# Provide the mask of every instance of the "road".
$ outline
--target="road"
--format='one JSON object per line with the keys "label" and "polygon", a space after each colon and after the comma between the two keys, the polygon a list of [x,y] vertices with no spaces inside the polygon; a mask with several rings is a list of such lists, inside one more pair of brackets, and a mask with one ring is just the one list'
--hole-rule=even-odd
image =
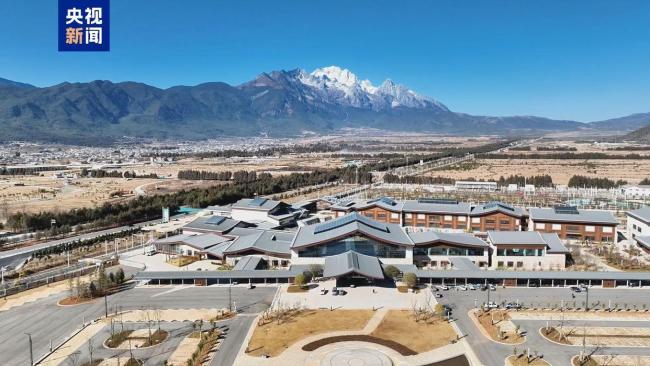
{"label": "road", "polygon": [[[0,313],[0,366],[23,366],[29,364],[29,353],[26,333],[31,333],[33,341],[34,358],[38,359],[48,351],[50,339],[56,346],[81,326],[84,319],[89,320],[103,316],[105,311],[104,303],[101,298],[89,304],[66,307],[56,306],[57,301],[67,295],[63,293],[15,308]],[[228,287],[146,288],[142,287],[125,291],[108,297],[108,311],[139,309],[143,307],[153,307],[162,309],[219,308],[228,306]],[[233,360],[239,347],[236,343],[240,343],[248,329],[238,329],[251,324],[253,317],[245,314],[255,314],[267,309],[277,290],[273,287],[258,287],[252,290],[242,287],[232,287],[232,298],[235,302],[242,320],[234,319],[229,333],[235,339],[229,340],[230,346],[224,350],[223,360]],[[235,352],[234,356],[228,352]]]}
{"label": "road", "polygon": [[[476,327],[467,314],[477,304],[487,301],[487,292],[479,291],[452,291],[442,291],[443,297],[439,302],[450,306],[453,310],[453,319],[466,337],[469,343],[480,360],[485,365],[502,365],[506,357],[512,354],[513,346],[499,344],[485,338]],[[510,288],[505,289],[499,288],[490,294],[490,300],[498,303],[516,301],[527,305],[548,306],[548,303],[559,305],[563,303],[572,305],[575,300],[577,306],[581,306],[586,297],[584,293],[576,295],[575,299],[571,297],[571,291],[566,288],[528,288],[524,289]],[[529,347],[531,352],[536,351],[543,355],[552,365],[570,365],[570,358],[580,353],[580,347],[562,346],[554,344],[541,337],[538,332],[539,328],[546,326],[546,321],[530,320],[526,321],[516,321],[526,333],[527,342],[516,347],[520,352]],[[624,304],[640,306],[644,304],[650,304],[650,291],[635,289],[591,289],[589,295],[589,304],[598,301],[607,305],[611,299],[612,306],[617,302],[620,306]],[[567,326],[575,325],[614,326],[650,326],[650,322],[602,321],[566,321]],[[647,350],[640,348],[603,348],[596,354],[648,354]],[[587,347],[587,352],[591,351],[594,347]],[[557,325],[555,321],[550,325]]]}
{"label": "road", "polygon": [[150,224],[160,222],[159,219],[135,224],[132,227],[127,225],[83,234],[67,238],[50,241],[32,245],[30,246],[0,252],[0,267],[5,266],[14,266],[18,263],[30,257],[33,252],[45,248],[79,240],[83,241],[117,233],[131,229],[146,226]]}

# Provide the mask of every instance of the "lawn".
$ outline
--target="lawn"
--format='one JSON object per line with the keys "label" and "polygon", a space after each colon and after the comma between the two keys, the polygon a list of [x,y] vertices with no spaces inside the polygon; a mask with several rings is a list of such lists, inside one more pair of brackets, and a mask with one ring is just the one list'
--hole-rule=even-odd
{"label": "lawn", "polygon": [[175,266],[182,267],[190,264],[199,260],[199,258],[194,256],[175,256],[177,257],[170,258],[167,262],[167,263]]}
{"label": "lawn", "polygon": [[258,356],[267,355],[271,357],[277,356],[293,344],[298,341],[312,335],[336,331],[361,331],[374,313],[370,310],[302,310],[293,311],[282,319],[279,324],[276,320],[270,319],[262,321],[255,329],[246,351],[250,356]]}
{"label": "lawn", "polygon": [[377,328],[370,335],[383,339],[396,341],[414,351],[420,353],[432,350],[436,348],[450,344],[451,341],[456,339],[457,335],[449,323],[438,317],[433,317],[427,320],[422,320],[416,322],[412,311],[408,310],[389,310]]}

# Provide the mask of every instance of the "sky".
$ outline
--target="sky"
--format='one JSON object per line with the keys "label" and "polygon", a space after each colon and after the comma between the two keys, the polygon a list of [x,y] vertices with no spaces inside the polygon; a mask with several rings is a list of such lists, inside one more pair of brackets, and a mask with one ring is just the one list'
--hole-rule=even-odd
{"label": "sky", "polygon": [[111,0],[111,51],[106,53],[60,53],[57,49],[57,0],[1,1],[0,6],[0,77],[41,86],[101,79],[115,81],[138,81],[164,88],[175,85],[193,85],[214,80],[238,85],[265,71],[300,68],[307,70],[332,65],[348,68],[359,77],[377,84],[388,78],[442,102],[454,111],[480,115],[533,115],[586,122],[650,111],[650,1],[644,0],[534,0],[444,0],[401,1],[371,0],[226,0]]}

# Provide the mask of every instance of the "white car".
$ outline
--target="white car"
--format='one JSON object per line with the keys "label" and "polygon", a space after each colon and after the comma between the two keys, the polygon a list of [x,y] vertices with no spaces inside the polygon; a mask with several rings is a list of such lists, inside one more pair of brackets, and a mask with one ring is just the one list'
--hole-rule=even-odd
{"label": "white car", "polygon": [[464,285],[460,285],[456,287],[458,290],[462,291],[466,291],[469,289]]}
{"label": "white car", "polygon": [[483,307],[486,308],[491,309],[498,308],[498,304],[492,301],[491,301],[483,304]]}
{"label": "white car", "polygon": [[446,291],[449,290],[449,287],[444,285],[437,285],[434,287],[440,290]]}

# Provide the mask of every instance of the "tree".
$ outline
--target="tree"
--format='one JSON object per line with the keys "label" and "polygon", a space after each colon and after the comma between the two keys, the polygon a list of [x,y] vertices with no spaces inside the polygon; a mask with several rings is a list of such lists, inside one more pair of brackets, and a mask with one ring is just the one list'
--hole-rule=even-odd
{"label": "tree", "polygon": [[408,272],[404,274],[403,279],[404,283],[410,288],[414,288],[417,284],[418,279],[415,273],[409,272]]}
{"label": "tree", "polygon": [[309,271],[304,271],[303,274],[305,278],[305,283],[308,283],[312,281],[313,277],[313,273]]}
{"label": "tree", "polygon": [[124,283],[125,279],[125,274],[123,269],[121,268],[119,268],[116,273],[115,278],[115,282],[119,285]]}
{"label": "tree", "polygon": [[294,284],[299,286],[302,287],[306,284],[306,278],[304,274],[300,273],[296,275],[294,279]]}
{"label": "tree", "polygon": [[310,264],[308,268],[310,273],[312,274],[312,277],[319,277],[323,275],[323,266],[319,264]]}
{"label": "tree", "polygon": [[384,270],[387,276],[393,279],[395,279],[400,273],[399,269],[393,265],[388,265]]}

